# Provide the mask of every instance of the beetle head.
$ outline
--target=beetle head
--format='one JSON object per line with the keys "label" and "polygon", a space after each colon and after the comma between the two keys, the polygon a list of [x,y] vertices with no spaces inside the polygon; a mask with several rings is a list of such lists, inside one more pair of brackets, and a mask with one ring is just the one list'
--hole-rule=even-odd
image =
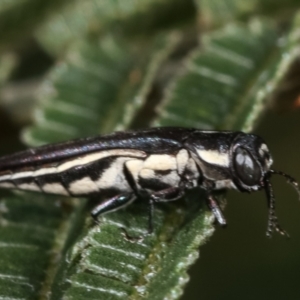
{"label": "beetle head", "polygon": [[271,168],[273,161],[267,146],[261,138],[255,135],[240,133],[235,139],[231,148],[231,170],[234,182],[238,189],[242,191],[248,191],[248,192],[264,188],[266,193],[269,211],[268,221],[267,236],[270,238],[274,229],[281,234],[288,236],[288,234],[280,227],[275,211],[275,199],[272,186],[270,179],[272,174],[277,174],[285,177],[290,184],[295,188],[299,195],[300,195],[299,185],[294,178],[280,171],[276,171]]}
{"label": "beetle head", "polygon": [[230,166],[232,175],[234,182],[238,188],[242,191],[254,191],[260,189],[264,186],[264,180],[265,176],[269,173],[273,161],[267,146],[263,140],[259,137],[255,135],[250,134],[240,133],[234,140],[231,147],[230,152],[231,162]]}

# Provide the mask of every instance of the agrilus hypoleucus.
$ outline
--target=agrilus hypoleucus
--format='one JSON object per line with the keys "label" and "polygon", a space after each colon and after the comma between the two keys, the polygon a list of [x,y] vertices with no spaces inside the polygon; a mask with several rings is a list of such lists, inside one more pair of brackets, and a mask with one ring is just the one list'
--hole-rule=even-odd
{"label": "agrilus hypoleucus", "polygon": [[299,192],[298,183],[289,175],[271,168],[273,162],[268,148],[263,139],[256,135],[241,132],[219,131],[203,131],[196,129],[168,127],[162,127],[136,131],[118,132],[107,135],[81,139],[38,147],[0,158],[0,187],[4,188],[25,190],[69,196],[91,196],[100,195],[103,201],[92,210],[92,215],[95,219],[100,215],[120,208],[129,204],[139,197],[146,199],[146,203],[149,207],[149,232],[152,232],[152,220],[155,203],[171,201],[181,198],[188,189],[199,187],[205,190],[207,205],[214,215],[219,224],[225,225],[226,221],[213,193],[216,190],[233,188],[243,192],[250,192],[265,189],[268,205],[268,222],[267,235],[271,236],[274,229],[285,236],[286,232],[280,227],[275,212],[275,199],[270,179],[273,174],[283,175]]}

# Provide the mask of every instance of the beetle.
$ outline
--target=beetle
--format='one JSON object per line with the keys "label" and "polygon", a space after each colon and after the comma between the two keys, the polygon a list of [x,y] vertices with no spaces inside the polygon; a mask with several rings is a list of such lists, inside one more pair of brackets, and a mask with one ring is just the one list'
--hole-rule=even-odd
{"label": "beetle", "polygon": [[233,188],[243,192],[249,192],[265,189],[268,205],[268,217],[267,236],[271,236],[274,229],[282,235],[288,235],[279,225],[275,212],[275,199],[270,179],[273,174],[278,174],[284,176],[300,194],[298,184],[292,177],[282,172],[271,169],[273,161],[268,148],[263,139],[257,135],[230,131],[205,131],[191,128],[169,127],[160,127],[134,131],[117,132],[103,136],[91,137],[37,147],[0,158],[0,188],[27,190],[75,197],[82,196],[101,196],[103,200],[90,213],[96,221],[99,215],[113,211],[129,204],[139,197],[147,200],[149,207],[149,234],[153,231],[152,221],[155,203],[172,201],[180,198],[184,195],[186,190],[199,187],[206,191],[206,202],[219,224],[225,227],[226,221],[213,193],[216,190]]}

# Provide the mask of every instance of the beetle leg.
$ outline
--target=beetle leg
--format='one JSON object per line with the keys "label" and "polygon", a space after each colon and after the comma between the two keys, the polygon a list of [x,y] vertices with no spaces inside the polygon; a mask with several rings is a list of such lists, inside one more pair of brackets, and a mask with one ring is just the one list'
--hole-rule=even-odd
{"label": "beetle leg", "polygon": [[171,187],[169,188],[154,192],[150,195],[150,198],[155,202],[166,202],[178,200],[180,198],[184,195],[184,189],[179,187]]}
{"label": "beetle leg", "polygon": [[148,213],[149,214],[148,217],[148,232],[146,233],[151,234],[153,233],[153,224],[154,208],[154,201],[151,197],[149,200]]}
{"label": "beetle leg", "polygon": [[150,197],[149,201],[148,212],[148,228],[147,233],[143,234],[139,236],[135,236],[135,237],[128,234],[125,228],[121,228],[123,237],[129,242],[134,243],[138,242],[142,242],[146,236],[152,234],[153,232],[153,224],[154,206],[154,200]]}
{"label": "beetle leg", "polygon": [[226,220],[218,203],[216,199],[215,200],[212,194],[208,194],[207,197],[207,204],[210,210],[211,210],[215,217],[218,223],[223,227],[227,225],[227,224]]}
{"label": "beetle leg", "polygon": [[171,187],[160,191],[154,192],[150,195],[149,204],[149,209],[148,207],[149,212],[148,225],[148,234],[151,234],[153,231],[153,223],[154,207],[154,203],[165,202],[173,201],[177,200],[183,196],[185,191],[181,188],[175,187]]}
{"label": "beetle leg", "polygon": [[132,193],[129,193],[125,194],[117,195],[102,202],[98,205],[91,211],[91,215],[96,222],[98,221],[97,218],[99,215],[104,213],[113,211],[125,206],[129,204],[135,200],[136,198],[134,194]]}

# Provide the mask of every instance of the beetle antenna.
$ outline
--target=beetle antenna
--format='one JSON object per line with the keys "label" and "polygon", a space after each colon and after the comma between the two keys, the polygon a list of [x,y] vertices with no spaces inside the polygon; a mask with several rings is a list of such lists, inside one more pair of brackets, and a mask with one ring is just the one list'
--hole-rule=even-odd
{"label": "beetle antenna", "polygon": [[289,237],[288,233],[284,230],[283,230],[279,224],[278,219],[275,212],[275,198],[272,185],[270,181],[270,175],[266,176],[264,180],[265,190],[268,202],[268,213],[269,211],[268,219],[268,223],[266,235],[270,238],[272,235],[273,229],[274,229],[279,233],[282,235]]}
{"label": "beetle antenna", "polygon": [[290,175],[286,174],[285,173],[280,171],[271,170],[269,171],[271,174],[275,174],[280,175],[285,177],[288,183],[292,185],[297,192],[299,197],[299,201],[300,199],[300,191],[298,182],[292,177]]}

